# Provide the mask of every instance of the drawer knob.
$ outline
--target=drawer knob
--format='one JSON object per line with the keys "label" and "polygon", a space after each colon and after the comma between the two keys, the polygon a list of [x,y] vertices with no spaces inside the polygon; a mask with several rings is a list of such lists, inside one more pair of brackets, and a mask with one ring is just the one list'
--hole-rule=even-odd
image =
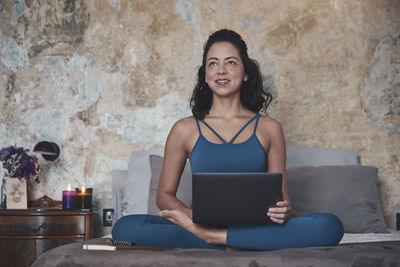
{"label": "drawer knob", "polygon": [[47,224],[45,223],[41,224],[39,227],[35,228],[34,228],[30,226],[26,226],[25,229],[31,232],[37,232],[41,230],[39,229],[45,229],[47,228]]}

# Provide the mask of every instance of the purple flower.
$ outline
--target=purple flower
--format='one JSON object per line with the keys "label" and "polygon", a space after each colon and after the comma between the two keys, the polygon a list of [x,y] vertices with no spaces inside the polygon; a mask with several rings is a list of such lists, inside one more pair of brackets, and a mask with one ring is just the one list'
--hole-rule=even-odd
{"label": "purple flower", "polygon": [[38,163],[38,157],[28,154],[29,150],[21,147],[11,146],[9,147],[5,147],[0,150],[0,161],[4,163],[2,164],[3,168],[7,170],[8,176],[22,179],[23,178],[27,180],[32,179],[30,178],[35,178],[35,181],[39,183],[38,175],[40,171],[40,167]]}

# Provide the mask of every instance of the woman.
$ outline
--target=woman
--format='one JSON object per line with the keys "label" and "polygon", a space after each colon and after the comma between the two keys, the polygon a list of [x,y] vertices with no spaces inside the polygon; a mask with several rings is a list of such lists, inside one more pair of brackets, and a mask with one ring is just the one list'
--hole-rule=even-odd
{"label": "woman", "polygon": [[[329,214],[312,213],[301,217],[289,219],[290,201],[287,193],[285,171],[286,153],[284,135],[281,125],[275,119],[259,115],[259,111],[266,110],[272,98],[270,94],[264,91],[261,75],[257,63],[248,57],[246,45],[238,33],[223,29],[212,34],[205,45],[202,64],[198,72],[198,79],[191,101],[193,116],[179,120],[172,128],[166,142],[163,166],[157,193],[157,204],[161,211],[158,216],[146,215],[131,215],[121,218],[113,228],[113,238],[118,240],[133,241],[142,246],[178,247],[185,248],[215,248],[224,249],[228,247],[255,250],[269,250],[292,247],[335,245],[339,242],[343,234],[343,225],[336,216]],[[192,223],[192,210],[175,197],[180,179],[187,158],[189,158],[193,172],[278,172],[283,174],[282,186],[283,200],[276,203],[276,207],[268,209],[268,215],[274,223],[262,225],[232,225],[216,228]]]}

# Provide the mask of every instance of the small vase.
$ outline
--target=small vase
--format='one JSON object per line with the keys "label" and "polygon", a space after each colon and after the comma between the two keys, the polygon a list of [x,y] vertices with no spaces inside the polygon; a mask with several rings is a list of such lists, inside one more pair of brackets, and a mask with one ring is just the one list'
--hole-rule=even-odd
{"label": "small vase", "polygon": [[2,182],[0,192],[0,209],[6,209],[6,178],[2,178]]}

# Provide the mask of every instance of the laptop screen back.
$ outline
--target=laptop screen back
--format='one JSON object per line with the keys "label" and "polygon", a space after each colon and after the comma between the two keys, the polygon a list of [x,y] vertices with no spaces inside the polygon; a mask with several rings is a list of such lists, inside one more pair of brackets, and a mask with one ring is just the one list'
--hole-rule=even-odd
{"label": "laptop screen back", "polygon": [[282,200],[282,174],[278,173],[193,173],[192,178],[193,222],[201,224],[258,224],[271,222],[267,214],[267,210],[271,207],[275,206],[277,201]]}

